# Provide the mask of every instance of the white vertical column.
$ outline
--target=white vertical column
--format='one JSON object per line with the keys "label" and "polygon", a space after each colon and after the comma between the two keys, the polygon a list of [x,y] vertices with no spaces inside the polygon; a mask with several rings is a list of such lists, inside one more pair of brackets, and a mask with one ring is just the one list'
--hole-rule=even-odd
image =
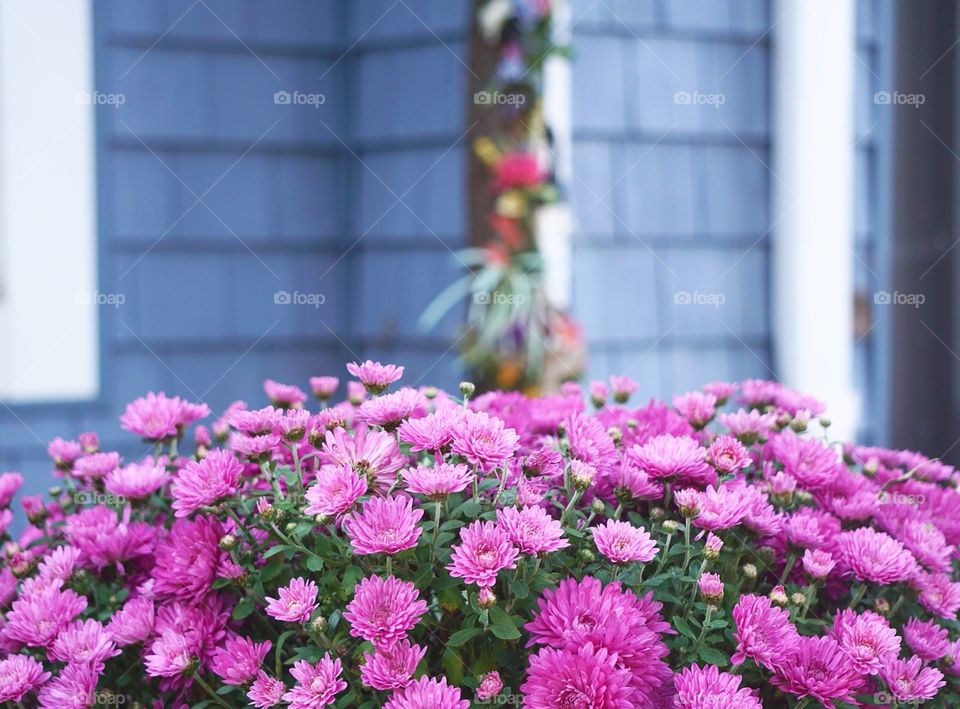
{"label": "white vertical column", "polygon": [[[544,261],[544,284],[548,298],[554,306],[564,309],[570,306],[572,293],[572,240],[573,220],[569,200],[569,191],[572,180],[572,76],[569,59],[559,54],[552,54],[544,63],[543,102],[544,118],[553,135],[553,164],[559,188],[567,193],[564,201],[544,206],[538,210],[536,229],[538,245]],[[567,1],[554,2],[554,41],[557,46],[569,46],[572,40],[570,10]]]}
{"label": "white vertical column", "polygon": [[856,431],[859,404],[853,384],[853,216],[855,11],[853,0],[777,0],[774,4],[773,69],[771,81],[773,93],[772,178],[773,200],[773,248],[772,252],[773,328],[776,372],[788,385],[823,399],[834,422],[832,437],[850,439]]}

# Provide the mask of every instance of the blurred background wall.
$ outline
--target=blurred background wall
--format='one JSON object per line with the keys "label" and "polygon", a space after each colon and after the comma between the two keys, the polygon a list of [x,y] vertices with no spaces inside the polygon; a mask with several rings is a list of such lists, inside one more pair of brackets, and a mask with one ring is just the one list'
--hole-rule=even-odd
{"label": "blurred background wall", "polygon": [[[0,409],[0,468],[27,471],[34,491],[48,484],[47,441],[97,429],[105,447],[136,457],[140,446],[116,424],[125,403],[151,389],[207,401],[217,411],[239,397],[260,403],[266,376],[303,386],[311,374],[345,375],[343,361],[363,356],[406,364],[406,383],[456,384],[456,313],[432,333],[420,333],[412,324],[431,298],[459,273],[451,251],[465,245],[465,163],[469,150],[467,48],[473,16],[465,0],[177,0],[137,2],[93,1],[95,87],[100,93],[125,97],[121,105],[96,105],[98,291],[124,295],[123,305],[99,307],[100,394],[91,402],[5,402]],[[770,170],[773,9],[767,0],[575,0],[572,4],[573,177],[570,196],[574,212],[573,307],[589,342],[591,378],[627,371],[640,382],[642,396],[666,397],[713,379],[774,378],[771,329],[770,198],[776,177]],[[856,0],[855,183],[857,312],[856,381],[863,405],[862,440],[885,440],[889,394],[889,327],[871,308],[874,293],[885,286],[892,117],[874,93],[891,85],[893,2]],[[683,293],[723,294],[723,305],[691,308],[683,303]],[[684,99],[697,95],[723,95],[723,103]]]}

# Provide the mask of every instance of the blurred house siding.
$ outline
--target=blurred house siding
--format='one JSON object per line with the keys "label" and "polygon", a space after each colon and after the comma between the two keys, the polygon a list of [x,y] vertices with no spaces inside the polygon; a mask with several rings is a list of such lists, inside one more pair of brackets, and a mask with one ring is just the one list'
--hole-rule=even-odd
{"label": "blurred house siding", "polygon": [[[201,0],[140,3],[95,1],[97,84],[100,92],[124,94],[124,105],[98,107],[100,292],[125,294],[125,305],[100,312],[104,375],[100,399],[88,404],[0,407],[0,468],[27,472],[30,492],[48,485],[47,440],[99,430],[105,447],[138,457],[144,449],[116,424],[125,403],[150,389],[206,400],[218,411],[236,397],[262,402],[261,380],[270,376],[303,386],[310,374],[338,373],[353,352],[405,363],[408,383],[455,383],[455,316],[426,336],[410,327],[423,308],[459,271],[451,252],[464,244],[466,44],[469,3],[432,0]],[[575,0],[574,5],[574,211],[580,222],[575,239],[574,300],[591,348],[591,374],[627,371],[642,382],[644,395],[666,396],[716,378],[771,376],[768,289],[769,170],[769,8],[765,0]],[[873,0],[859,0],[861,27],[858,108],[858,237],[863,261],[876,273],[883,225],[869,219],[877,210],[884,119],[874,128],[872,95],[890,47]],[[858,344],[863,385],[879,377],[876,331]],[[274,304],[277,292],[324,295],[322,306]],[[275,103],[274,93],[324,94],[321,106]],[[724,94],[719,107],[674,102],[675,93]],[[724,296],[718,308],[675,303],[683,292]]]}
{"label": "blurred house siding", "polygon": [[[770,195],[774,177],[769,168],[771,61],[771,4],[765,0],[603,0],[574,0],[572,16],[574,38],[574,179],[571,187],[579,228],[575,242],[574,303],[590,344],[590,374],[599,377],[625,370],[641,382],[643,395],[663,397],[718,379],[773,376],[769,297]],[[880,277],[878,241],[884,227],[870,217],[879,213],[878,179],[887,126],[872,100],[889,53],[889,30],[883,26],[881,0],[858,0],[857,127],[857,197],[858,277],[861,283]],[[875,332],[858,342],[858,380],[868,393],[876,383],[880,365]],[[865,402],[876,403],[871,392]]]}

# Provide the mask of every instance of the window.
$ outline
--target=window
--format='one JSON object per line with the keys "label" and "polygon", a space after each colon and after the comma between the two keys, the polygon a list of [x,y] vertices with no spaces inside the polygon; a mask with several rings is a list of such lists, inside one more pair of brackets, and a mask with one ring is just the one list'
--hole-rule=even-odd
{"label": "window", "polygon": [[92,4],[87,0],[4,0],[0,5],[0,398],[6,401],[36,401],[88,399],[99,391],[97,332],[96,245],[94,109],[99,99],[93,88]]}

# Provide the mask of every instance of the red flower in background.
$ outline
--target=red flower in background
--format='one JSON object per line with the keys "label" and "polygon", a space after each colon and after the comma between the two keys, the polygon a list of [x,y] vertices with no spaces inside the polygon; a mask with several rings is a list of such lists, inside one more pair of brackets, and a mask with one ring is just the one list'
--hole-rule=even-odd
{"label": "red flower in background", "polygon": [[496,164],[494,168],[494,188],[497,192],[513,188],[528,188],[538,185],[546,179],[547,173],[541,165],[534,154],[522,152],[505,153]]}

